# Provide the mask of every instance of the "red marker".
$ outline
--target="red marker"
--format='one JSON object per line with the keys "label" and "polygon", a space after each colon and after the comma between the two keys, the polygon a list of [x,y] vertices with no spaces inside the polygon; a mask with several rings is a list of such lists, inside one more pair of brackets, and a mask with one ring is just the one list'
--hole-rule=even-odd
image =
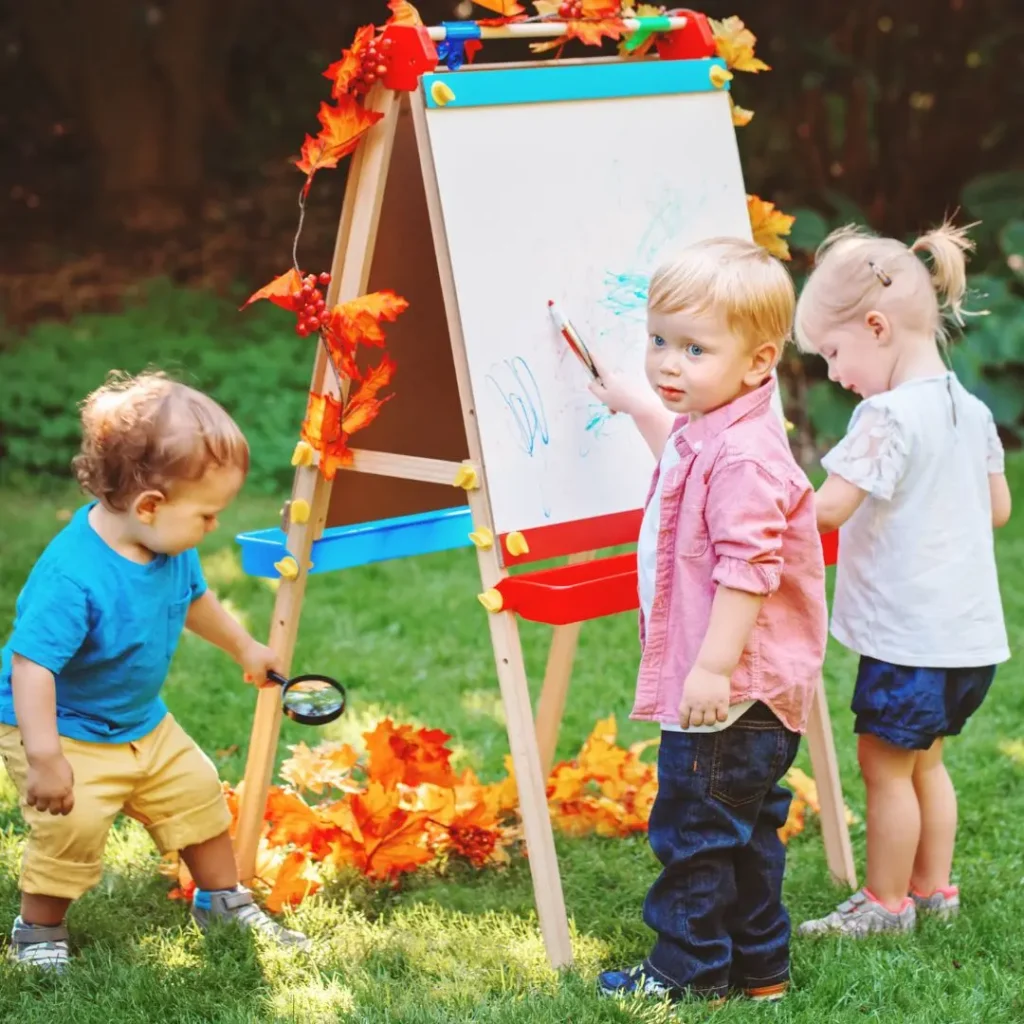
{"label": "red marker", "polygon": [[584,342],[572,324],[553,300],[549,300],[549,312],[556,326],[571,349],[595,380],[603,385],[592,357]]}

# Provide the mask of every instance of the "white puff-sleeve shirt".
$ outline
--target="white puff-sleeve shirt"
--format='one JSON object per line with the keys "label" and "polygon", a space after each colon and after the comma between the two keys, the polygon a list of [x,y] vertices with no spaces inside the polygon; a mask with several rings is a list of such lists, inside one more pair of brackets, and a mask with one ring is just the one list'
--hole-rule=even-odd
{"label": "white puff-sleeve shirt", "polygon": [[868,496],[841,529],[831,628],[834,638],[856,653],[902,666],[942,668],[980,667],[1002,663],[1010,656],[995,563],[989,474],[1003,472],[1003,450],[989,409],[950,374],[913,380],[862,402],[854,411],[846,437],[821,460],[825,469],[867,492]]}

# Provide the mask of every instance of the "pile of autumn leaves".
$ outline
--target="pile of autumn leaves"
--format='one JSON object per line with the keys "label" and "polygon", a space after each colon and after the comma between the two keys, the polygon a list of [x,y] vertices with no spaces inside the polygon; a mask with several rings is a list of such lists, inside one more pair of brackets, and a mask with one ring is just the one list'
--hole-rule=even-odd
{"label": "pile of autumn leaves", "polygon": [[[456,774],[451,765],[450,736],[442,731],[396,724],[387,718],[363,736],[366,748],[361,754],[347,744],[326,741],[311,749],[300,742],[279,772],[285,784],[270,788],[256,860],[256,883],[272,912],[298,903],[321,887],[326,877],[349,870],[381,883],[393,883],[406,874],[420,869],[442,870],[450,861],[461,861],[479,869],[505,866],[523,838],[511,758],[506,758],[506,779],[483,785],[470,768]],[[657,788],[656,765],[640,756],[658,740],[619,747],[614,716],[598,722],[575,758],[555,765],[546,789],[553,826],[567,835],[617,837],[645,831]],[[795,768],[787,780],[796,793],[788,821],[780,833],[784,841],[803,830],[807,809],[818,811],[815,783]],[[164,870],[179,881],[171,897],[190,899],[195,887],[183,863],[171,856]],[[234,789],[224,785],[235,827],[242,785]]]}

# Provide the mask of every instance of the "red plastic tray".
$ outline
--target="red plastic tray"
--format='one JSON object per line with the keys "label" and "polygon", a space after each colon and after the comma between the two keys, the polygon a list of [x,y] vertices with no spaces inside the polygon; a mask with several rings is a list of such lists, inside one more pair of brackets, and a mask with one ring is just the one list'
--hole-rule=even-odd
{"label": "red plastic tray", "polygon": [[632,552],[603,559],[510,576],[500,581],[496,588],[504,598],[503,610],[513,611],[524,619],[556,625],[584,621],[634,609],[638,606],[636,553]]}
{"label": "red plastic tray", "polygon": [[[636,554],[632,552],[603,559],[510,576],[502,580],[496,587],[503,597],[503,609],[514,612],[524,619],[556,625],[579,622],[636,609],[638,605],[638,592]],[[835,564],[838,548],[838,532],[832,532],[821,537],[824,558],[827,565]]]}

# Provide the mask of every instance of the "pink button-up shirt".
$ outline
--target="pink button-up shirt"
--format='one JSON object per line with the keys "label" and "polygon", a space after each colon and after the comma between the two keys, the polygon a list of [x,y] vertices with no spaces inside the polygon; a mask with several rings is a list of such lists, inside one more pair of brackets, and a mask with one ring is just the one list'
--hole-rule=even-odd
{"label": "pink button-up shirt", "polygon": [[[748,700],[762,700],[790,730],[804,733],[822,668],[827,632],[823,553],[817,529],[813,489],[792,455],[783,426],[770,404],[775,384],[771,379],[756,390],[692,422],[680,417],[669,442],[677,446],[681,462],[668,471],[663,489],[657,547],[654,599],[649,621],[640,613],[642,654],[632,718],[677,724],[684,682],[695,663],[708,627],[717,584],[766,597],[740,662],[732,676],[731,705]],[[656,469],[647,502],[657,486],[660,467]]]}

